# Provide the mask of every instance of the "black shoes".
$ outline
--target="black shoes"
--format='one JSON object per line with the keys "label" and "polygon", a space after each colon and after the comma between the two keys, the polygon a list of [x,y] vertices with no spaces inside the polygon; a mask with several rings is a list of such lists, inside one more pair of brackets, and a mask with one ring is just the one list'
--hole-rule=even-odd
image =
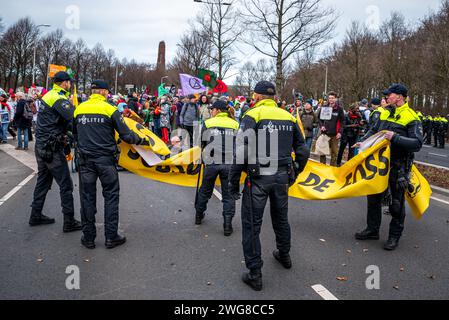
{"label": "black shoes", "polygon": [[225,217],[224,220],[224,236],[228,237],[232,235],[233,234],[232,217]]}
{"label": "black shoes", "polygon": [[242,279],[242,281],[256,291],[261,291],[263,288],[262,278],[262,274],[260,270],[256,271],[252,271],[248,273],[243,274]]}
{"label": "black shoes", "polygon": [[42,214],[38,214],[32,213],[32,214],[29,221],[29,225],[33,227],[35,226],[46,225],[54,224],[56,219],[50,218]]}
{"label": "black shoes", "polygon": [[94,241],[88,240],[86,240],[85,236],[84,238],[84,234],[81,239],[81,244],[88,249],[95,249],[96,246]]}
{"label": "black shoes", "polygon": [[72,217],[69,218],[65,217],[64,220],[63,232],[66,233],[74,232],[83,230],[82,229],[82,223],[76,220]]}
{"label": "black shoes", "polygon": [[379,233],[367,229],[359,233],[356,233],[355,238],[358,240],[364,241],[365,240],[379,240],[380,238]]}
{"label": "black shoes", "polygon": [[195,219],[195,224],[197,225],[201,225],[204,218],[205,218],[205,214],[203,213],[198,213],[197,211]]}
{"label": "black shoes", "polygon": [[107,249],[112,249],[116,247],[120,246],[126,243],[127,240],[126,237],[123,237],[119,235],[117,235],[115,239],[106,239],[105,245]]}
{"label": "black shoes", "polygon": [[291,269],[292,267],[292,263],[291,258],[289,254],[281,254],[279,250],[277,250],[273,252],[273,254],[274,258],[286,269]]}
{"label": "black shoes", "polygon": [[399,239],[397,238],[390,237],[387,242],[384,246],[384,249],[388,251],[393,251],[398,247],[399,243]]}

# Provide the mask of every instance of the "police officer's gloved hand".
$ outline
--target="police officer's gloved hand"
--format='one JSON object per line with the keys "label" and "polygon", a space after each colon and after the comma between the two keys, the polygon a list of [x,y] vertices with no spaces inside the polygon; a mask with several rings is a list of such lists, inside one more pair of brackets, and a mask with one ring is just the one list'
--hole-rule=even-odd
{"label": "police officer's gloved hand", "polygon": [[148,137],[143,137],[145,138],[142,138],[139,144],[139,145],[144,146],[149,146],[151,145],[150,140]]}
{"label": "police officer's gloved hand", "polygon": [[406,176],[399,176],[397,182],[398,189],[403,190],[403,191],[407,190],[409,185],[409,181]]}

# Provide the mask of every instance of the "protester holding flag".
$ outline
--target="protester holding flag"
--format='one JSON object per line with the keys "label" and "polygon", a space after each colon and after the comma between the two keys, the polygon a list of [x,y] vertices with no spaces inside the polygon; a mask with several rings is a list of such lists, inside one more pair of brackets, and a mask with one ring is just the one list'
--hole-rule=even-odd
{"label": "protester holding flag", "polygon": [[[202,130],[202,148],[206,150],[203,154],[203,161],[205,168],[203,178],[203,182],[198,194],[195,206],[196,210],[196,224],[199,226],[204,218],[208,202],[212,196],[217,177],[220,177],[223,200],[224,236],[230,236],[233,232],[232,221],[235,214],[235,202],[228,190],[229,174],[233,160],[235,140],[235,134],[240,126],[234,119],[225,101],[217,100],[210,108],[212,118],[205,121]],[[220,154],[216,150],[221,150]]]}
{"label": "protester holding flag", "polygon": [[[392,217],[388,240],[384,247],[385,250],[391,251],[397,248],[404,229],[405,213],[405,193],[410,184],[410,173],[412,169],[414,158],[414,153],[420,151],[423,145],[423,131],[422,124],[417,114],[409,106],[407,102],[408,90],[403,84],[394,84],[383,93],[388,97],[388,106],[385,111],[381,113],[380,120],[376,126],[369,131],[363,139],[364,141],[374,134],[381,131],[386,131],[385,138],[391,142],[391,152],[390,169],[389,188],[391,193],[392,201],[389,210]],[[355,235],[357,240],[378,240],[382,216],[382,200],[383,194],[368,197],[368,215],[367,228],[363,231]]]}

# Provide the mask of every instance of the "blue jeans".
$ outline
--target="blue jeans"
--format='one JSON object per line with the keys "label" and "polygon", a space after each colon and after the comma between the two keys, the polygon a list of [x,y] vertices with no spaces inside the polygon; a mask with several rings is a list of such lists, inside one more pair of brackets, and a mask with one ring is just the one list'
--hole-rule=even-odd
{"label": "blue jeans", "polygon": [[1,132],[2,130],[1,134],[2,132],[1,138],[3,141],[7,141],[8,133],[8,129],[9,123],[5,123],[1,124],[1,130],[2,128]]}
{"label": "blue jeans", "polygon": [[[28,148],[29,139],[28,132],[29,132],[28,128],[18,128],[17,132],[18,138],[18,147],[21,148]],[[22,145],[22,133],[24,136],[24,142]]]}

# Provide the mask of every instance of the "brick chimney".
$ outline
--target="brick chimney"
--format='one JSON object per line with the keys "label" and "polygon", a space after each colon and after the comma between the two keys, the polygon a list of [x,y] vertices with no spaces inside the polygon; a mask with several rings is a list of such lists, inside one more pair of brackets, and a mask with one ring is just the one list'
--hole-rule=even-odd
{"label": "brick chimney", "polygon": [[166,70],[166,45],[164,41],[162,41],[159,43],[158,56],[157,67],[157,71],[165,72]]}

